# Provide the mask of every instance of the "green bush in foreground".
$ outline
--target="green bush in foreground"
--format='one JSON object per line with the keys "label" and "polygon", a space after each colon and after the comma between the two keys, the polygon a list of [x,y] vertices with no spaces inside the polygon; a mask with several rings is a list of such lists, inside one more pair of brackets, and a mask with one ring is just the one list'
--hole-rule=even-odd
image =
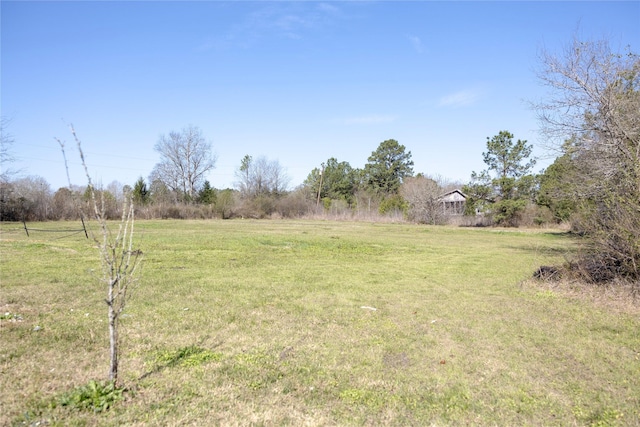
{"label": "green bush in foreground", "polygon": [[86,384],[66,393],[58,399],[57,403],[61,406],[76,410],[90,410],[96,412],[102,412],[108,410],[117,402],[122,400],[124,389],[117,387],[113,381],[100,382],[92,380]]}

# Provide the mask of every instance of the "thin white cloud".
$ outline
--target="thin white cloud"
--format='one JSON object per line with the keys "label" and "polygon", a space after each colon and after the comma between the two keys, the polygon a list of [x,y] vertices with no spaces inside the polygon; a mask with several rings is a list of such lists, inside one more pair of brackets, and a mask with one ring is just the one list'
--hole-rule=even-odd
{"label": "thin white cloud", "polygon": [[475,89],[470,90],[464,90],[449,94],[440,98],[438,105],[444,107],[462,107],[469,106],[474,104],[480,99],[482,95],[482,91]]}
{"label": "thin white cloud", "polygon": [[317,9],[325,13],[330,14],[336,15],[340,13],[340,9],[334,5],[333,4],[325,3],[322,3],[318,4]]}
{"label": "thin white cloud", "polygon": [[389,123],[396,121],[396,116],[386,115],[368,115],[366,116],[362,116],[347,118],[343,123],[350,125],[371,125]]}
{"label": "thin white cloud", "polygon": [[273,23],[274,27],[288,33],[292,31],[297,31],[304,28],[310,27],[312,24],[310,21],[298,15],[291,14],[287,14],[277,18]]}
{"label": "thin white cloud", "polygon": [[424,50],[422,41],[418,36],[412,35],[407,35],[408,40],[410,41],[414,49],[417,53],[423,53]]}
{"label": "thin white cloud", "polygon": [[196,46],[196,51],[204,51],[215,49],[248,48],[260,40],[272,36],[294,39],[302,39],[309,31],[317,31],[329,26],[337,19],[342,19],[341,9],[331,4],[321,3],[314,7],[310,7],[303,3],[266,3],[259,3],[257,8],[249,13],[225,34],[221,34],[205,39],[200,45]]}

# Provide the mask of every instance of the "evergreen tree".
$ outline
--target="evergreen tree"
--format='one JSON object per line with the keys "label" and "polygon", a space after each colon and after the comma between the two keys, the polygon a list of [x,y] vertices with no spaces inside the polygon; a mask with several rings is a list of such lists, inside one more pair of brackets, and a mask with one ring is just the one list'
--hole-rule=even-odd
{"label": "evergreen tree", "polygon": [[396,140],[391,139],[382,142],[377,149],[369,157],[364,169],[365,182],[367,186],[377,194],[386,195],[390,195],[397,194],[404,178],[413,176],[413,167],[414,163],[411,159],[411,152],[406,150],[404,146],[399,144]]}
{"label": "evergreen tree", "polygon": [[150,194],[144,179],[141,176],[134,185],[133,190],[133,195],[132,193],[133,200],[136,205],[145,205],[148,203]]}
{"label": "evergreen tree", "polygon": [[466,213],[473,213],[476,209],[487,210],[494,215],[496,223],[504,225],[517,225],[518,216],[525,207],[534,190],[535,178],[528,174],[536,161],[529,158],[532,152],[532,145],[528,145],[526,140],[513,141],[514,135],[507,131],[501,131],[492,138],[487,137],[487,151],[483,153],[483,159],[488,168],[480,173],[473,172],[471,182],[462,189],[469,197],[467,204]]}
{"label": "evergreen tree", "polygon": [[216,200],[216,192],[214,188],[212,188],[208,180],[205,180],[203,187],[198,194],[198,199],[199,203],[207,205],[211,205],[215,204]]}

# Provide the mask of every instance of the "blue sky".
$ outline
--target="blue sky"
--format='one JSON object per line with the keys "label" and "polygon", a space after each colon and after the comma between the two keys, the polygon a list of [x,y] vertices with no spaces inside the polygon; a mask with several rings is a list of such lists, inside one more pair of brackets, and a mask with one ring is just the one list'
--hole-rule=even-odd
{"label": "blue sky", "polygon": [[[1,1],[1,114],[12,120],[8,129],[15,141],[12,151],[23,174],[43,176],[55,190],[67,183],[63,159],[54,137],[68,141],[72,183],[85,184],[67,125],[72,122],[82,140],[92,178],[106,186],[114,180],[132,185],[139,176],[147,178],[160,156],[152,149],[160,136],[191,124],[200,127],[217,154],[217,165],[208,178],[215,188],[233,187],[234,173],[245,154],[279,161],[291,179],[291,187],[301,184],[312,169],[332,156],[360,169],[382,141],[395,138],[412,153],[415,171],[467,182],[472,171],[484,169],[482,157],[487,138],[505,130],[536,145],[536,155],[544,158],[536,118],[526,102],[542,98],[545,90],[536,79],[537,55],[542,48],[556,52],[576,34],[586,38],[608,38],[614,48],[640,50],[640,1],[615,2],[352,2],[340,1],[318,2],[226,2],[216,1],[181,2]],[[550,161],[541,159],[540,168]]]}

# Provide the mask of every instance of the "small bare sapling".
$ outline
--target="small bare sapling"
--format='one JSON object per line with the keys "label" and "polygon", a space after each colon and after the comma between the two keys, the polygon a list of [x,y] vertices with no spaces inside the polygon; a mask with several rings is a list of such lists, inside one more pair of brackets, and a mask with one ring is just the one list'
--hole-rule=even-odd
{"label": "small bare sapling", "polygon": [[[142,259],[142,252],[138,249],[134,249],[134,206],[131,192],[125,195],[121,216],[116,233],[112,234],[107,220],[103,192],[98,196],[89,173],[80,141],[73,126],[70,124],[70,130],[75,140],[86,176],[90,196],[89,209],[93,211],[87,216],[94,216],[97,222],[99,231],[97,235],[91,235],[98,249],[101,262],[102,272],[101,282],[105,284],[107,289],[107,296],[105,300],[108,310],[110,354],[109,380],[118,385],[119,343],[118,329],[120,315],[123,311],[129,298],[132,285],[137,281],[137,275]],[[71,186],[68,171],[64,142],[56,138],[61,148],[67,170],[67,177]]]}

